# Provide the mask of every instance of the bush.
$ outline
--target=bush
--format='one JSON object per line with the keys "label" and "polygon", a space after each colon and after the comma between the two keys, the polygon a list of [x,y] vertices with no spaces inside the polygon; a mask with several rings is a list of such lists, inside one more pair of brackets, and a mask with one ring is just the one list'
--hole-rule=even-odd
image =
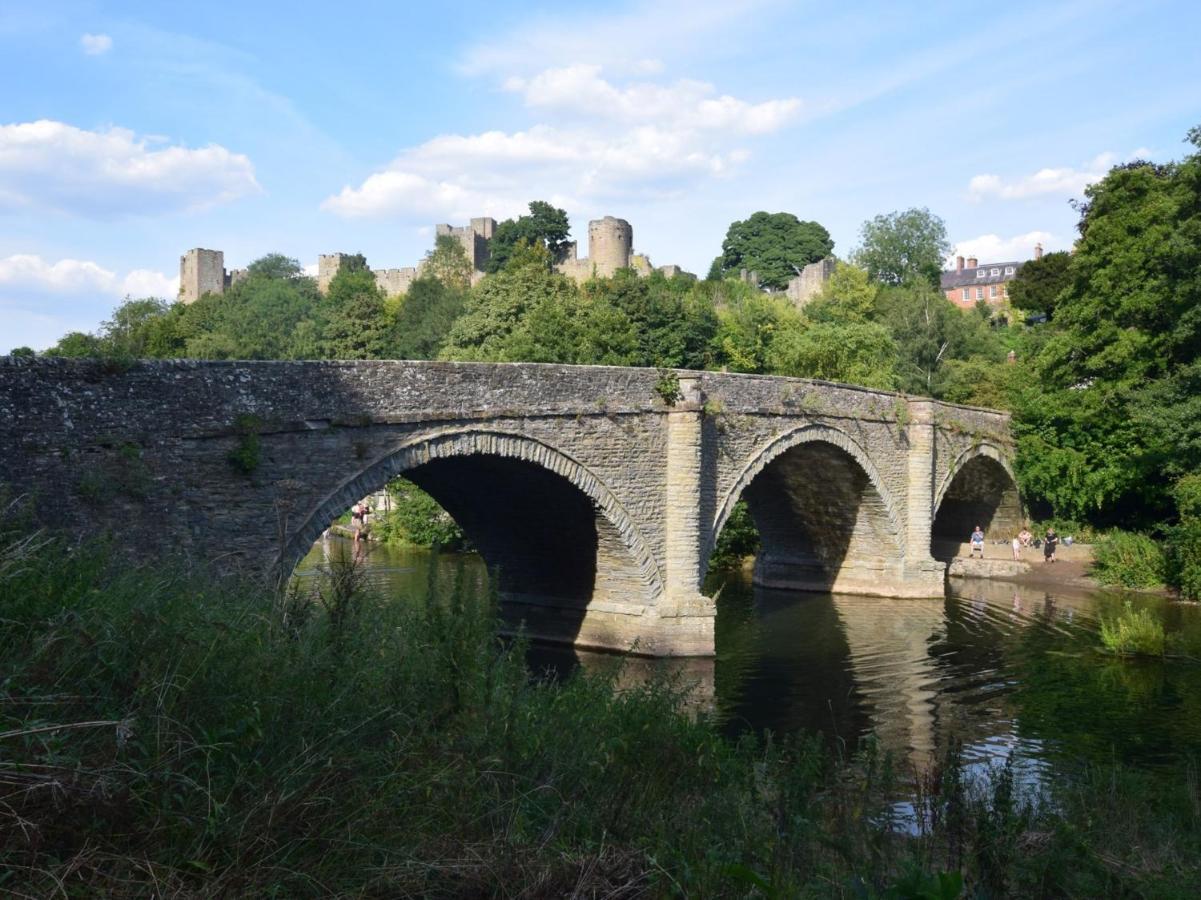
{"label": "bush", "polygon": [[709,563],[710,572],[732,569],[738,567],[746,557],[757,555],[761,545],[760,537],[745,501],[740,499],[735,505],[719,535]]}
{"label": "bush", "polygon": [[1166,641],[1163,623],[1148,609],[1134,609],[1131,601],[1126,601],[1122,612],[1115,618],[1102,617],[1100,635],[1103,644],[1109,651],[1121,655],[1164,656]]}
{"label": "bush", "polygon": [[1201,600],[1201,518],[1189,518],[1179,525],[1169,529],[1165,544],[1166,554],[1166,579],[1168,583],[1179,590],[1182,597],[1192,600]]}
{"label": "bush", "polygon": [[372,526],[372,532],[377,539],[390,544],[457,550],[466,549],[469,545],[463,531],[450,515],[428,494],[406,479],[398,478],[388,484],[387,489],[392,502],[392,510],[378,517]]}
{"label": "bush", "polygon": [[1114,530],[1096,546],[1093,573],[1101,583],[1133,588],[1153,587],[1165,583],[1165,561],[1162,547],[1146,534]]}

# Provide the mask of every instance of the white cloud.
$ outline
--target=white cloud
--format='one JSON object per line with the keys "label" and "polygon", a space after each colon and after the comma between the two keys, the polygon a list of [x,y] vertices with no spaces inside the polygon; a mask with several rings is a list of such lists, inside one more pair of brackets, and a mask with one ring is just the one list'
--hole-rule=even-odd
{"label": "white cloud", "polygon": [[122,276],[92,261],[65,259],[50,263],[35,255],[14,255],[0,259],[0,296],[102,295],[107,299],[129,296],[137,298],[150,296],[173,299],[178,295],[179,279],[159,272],[145,269],[134,269]]}
{"label": "white cloud", "polygon": [[1033,258],[1035,245],[1041,243],[1045,251],[1049,252],[1062,248],[1062,242],[1048,231],[1035,230],[1009,237],[1002,237],[996,234],[986,234],[957,242],[954,250],[946,259],[946,268],[954,268],[956,264],[956,256],[975,257],[982,263],[1017,261],[1022,261]]}
{"label": "white cloud", "polygon": [[[1070,197],[1081,196],[1086,186],[1102,179],[1114,164],[1120,161],[1119,155],[1112,152],[1103,152],[1079,168],[1070,167],[1044,168],[1030,175],[1008,179],[994,174],[975,175],[969,182],[968,195],[971,200],[978,201],[991,197],[1003,199],[1023,199],[1047,195]],[[1149,159],[1154,152],[1145,147],[1139,147],[1126,156],[1124,160]]]}
{"label": "white cloud", "polygon": [[260,191],[250,159],[214,143],[194,150],[179,145],[152,149],[153,141],[121,127],[92,132],[50,119],[0,126],[0,213],[24,208],[58,211],[98,218],[202,209]]}
{"label": "white cloud", "polygon": [[80,45],[84,53],[88,55],[102,55],[106,53],[111,49],[113,44],[112,39],[108,34],[98,34],[84,33],[80,39]]}
{"label": "white cloud", "polygon": [[712,84],[694,80],[678,80],[669,84],[641,82],[619,87],[601,77],[601,66],[593,64],[577,64],[566,67],[547,69],[530,78],[512,77],[505,82],[505,89],[521,94],[527,107],[551,111],[576,118],[602,118],[624,123],[650,123],[656,126],[705,130],[725,130],[748,134],[763,134],[777,130],[796,118],[801,109],[801,101],[794,97],[752,104],[728,95],[718,95]]}
{"label": "white cloud", "polygon": [[325,200],[321,208],[346,217],[397,216],[463,218],[484,213],[499,217],[520,213],[530,199],[543,198],[570,209],[593,209],[621,198],[670,196],[704,179],[724,177],[749,158],[749,151],[737,141],[781,129],[798,117],[802,104],[795,97],[754,103],[718,93],[710,83],[683,80],[665,84],[639,82],[620,86],[602,77],[599,65],[577,65],[543,71],[529,78],[513,76],[503,83],[506,90],[519,94],[528,108],[549,119],[521,130],[441,135],[401,153],[390,165]]}

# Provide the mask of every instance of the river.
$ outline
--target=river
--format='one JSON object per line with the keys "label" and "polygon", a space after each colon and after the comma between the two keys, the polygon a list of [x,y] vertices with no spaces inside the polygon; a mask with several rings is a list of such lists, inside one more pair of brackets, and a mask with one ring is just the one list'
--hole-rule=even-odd
{"label": "river", "polygon": [[[1100,618],[1117,613],[1127,601],[1155,612],[1186,653],[1201,657],[1201,608],[1152,596],[1036,590],[1003,581],[953,579],[944,600],[905,600],[769,591],[753,587],[743,574],[731,574],[706,586],[717,599],[716,659],[648,660],[548,646],[531,646],[527,659],[532,670],[559,678],[580,667],[591,670],[620,665],[619,683],[629,683],[659,672],[673,673],[689,683],[696,706],[714,713],[727,731],[821,732],[829,741],[853,748],[870,735],[896,757],[923,768],[954,739],[962,742],[966,761],[984,764],[1010,759],[1030,773],[1065,762],[1122,762],[1141,768],[1177,767],[1201,755],[1201,664],[1185,659],[1122,661],[1098,652]],[[487,572],[475,554],[442,554],[372,545],[365,558],[365,575],[380,592],[401,602],[425,603],[432,579],[443,587],[458,581],[474,591],[486,590]],[[296,571],[302,581],[318,576],[324,560],[319,544]]]}

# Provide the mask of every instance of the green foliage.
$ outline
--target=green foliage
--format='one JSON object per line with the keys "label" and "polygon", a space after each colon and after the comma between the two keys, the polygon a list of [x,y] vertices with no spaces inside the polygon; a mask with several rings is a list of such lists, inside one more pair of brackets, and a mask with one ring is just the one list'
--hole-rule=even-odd
{"label": "green foliage", "polygon": [[1007,286],[1009,301],[1014,308],[1034,313],[1045,313],[1049,319],[1053,319],[1059,295],[1068,287],[1070,280],[1069,271],[1072,257],[1067,251],[1044,254],[1043,258],[1028,261],[1019,269],[1016,276]]}
{"label": "green foliage", "polygon": [[769,213],[760,211],[754,213],[746,220],[733,222],[729,227],[722,245],[722,253],[710,271],[710,278],[728,274],[737,274],[743,269],[758,273],[762,286],[780,290],[807,265],[825,258],[833,251],[833,241],[826,229],[817,222],[800,220],[791,213]]}
{"label": "green foliage", "polygon": [[466,292],[446,285],[442,280],[424,275],[411,284],[396,315],[396,352],[400,359],[435,359],[444,345],[452,325],[462,312],[466,303]]}
{"label": "green foliage", "polygon": [[449,290],[460,294],[470,288],[474,271],[472,262],[468,257],[461,242],[451,235],[438,235],[435,241],[435,246],[426,256],[421,277],[435,279]]}
{"label": "green foliage", "polygon": [[876,304],[880,289],[879,283],[873,280],[865,269],[839,261],[820,294],[804,307],[805,316],[814,322],[830,322],[838,324],[859,324],[875,318]]}
{"label": "green foliage", "polygon": [[9,355],[16,358],[33,358],[37,356],[37,353],[31,348],[26,346],[14,347],[9,351]]}
{"label": "green foliage", "polygon": [[863,223],[860,232],[860,245],[853,254],[854,262],[867,271],[872,278],[886,284],[894,285],[922,282],[933,288],[937,287],[944,259],[951,250],[944,222],[925,208],[912,208],[877,216]]}
{"label": "green foliage", "polygon": [[676,372],[668,370],[661,370],[657,381],[654,387],[654,391],[667,406],[673,406],[683,398],[680,386],[680,378]]}
{"label": "green foliage", "polygon": [[1096,545],[1093,573],[1102,583],[1120,585],[1126,587],[1152,587],[1163,583],[1165,571],[1163,550],[1154,540],[1145,534],[1128,532],[1115,529]]}
{"label": "green foliage", "polygon": [[257,416],[250,414],[241,414],[235,420],[235,428],[238,434],[237,445],[227,454],[227,460],[233,468],[244,475],[249,475],[258,469],[261,462],[261,440],[259,434],[262,423]]}
{"label": "green foliage", "polygon": [[1131,601],[1126,601],[1123,610],[1115,617],[1102,617],[1100,629],[1101,640],[1106,649],[1115,654],[1126,656],[1164,656],[1166,643],[1164,627],[1160,619],[1149,610],[1144,608],[1135,609]]}
{"label": "green foliage", "polygon": [[740,499],[734,505],[718,537],[712,554],[709,561],[710,572],[732,569],[742,564],[743,560],[756,555],[761,547],[761,539],[750,513],[749,507],[745,501]]}
{"label": "green foliage", "polygon": [[782,332],[799,331],[805,327],[799,315],[791,304],[779,296],[752,291],[737,291],[731,293],[725,303],[717,307],[718,326],[713,340],[715,362],[734,371],[745,372],[770,372],[772,344]]}
{"label": "green foliage", "polygon": [[324,347],[326,356],[336,359],[382,359],[394,354],[396,346],[395,324],[387,314],[384,295],[378,287],[373,274],[367,270],[349,270],[343,267],[331,281],[326,301],[327,321],[324,333]]}
{"label": "green foliage", "polygon": [[569,243],[570,228],[567,215],[564,210],[556,208],[544,201],[534,201],[529,204],[529,215],[503,221],[497,225],[491,244],[489,260],[486,265],[486,272],[496,273],[506,269],[519,245],[538,246],[547,250],[544,264],[548,267],[562,259]]}
{"label": "green foliage", "polygon": [[769,352],[769,368],[774,373],[849,383],[888,390],[898,387],[899,380],[896,373],[897,347],[887,329],[878,323],[864,322],[855,324],[817,323],[803,330],[795,329],[783,330],[775,338]]}
{"label": "green foliage", "polygon": [[372,528],[374,536],[388,543],[453,550],[461,550],[467,548],[467,541],[462,530],[449,514],[429,495],[407,479],[397,477],[386,486],[392,502],[392,509],[380,517]]}
{"label": "green foliage", "polygon": [[897,818],[898,800],[909,792],[871,742],[856,754],[829,753],[817,739],[726,739],[717,722],[688,708],[685,688],[664,679],[632,686],[619,665],[609,674],[577,674],[556,683],[528,676],[518,644],[498,642],[493,603],[438,587],[427,606],[369,594],[355,570],[338,562],[315,591],[272,597],[255,585],[209,581],[187,567],[129,567],[100,547],[34,540],[23,531],[0,538],[0,670],[6,674],[0,720],[8,792],[0,816],[5,842],[4,890],[38,897],[68,891],[84,896],[503,896],[530,884],[547,896],[829,896],[832,891],[867,897],[1034,896],[1195,896],[1201,875],[1201,825],[1184,774],[1167,780],[1108,766],[1042,782],[1046,803],[1023,802],[1009,769],[974,780],[955,754],[921,780],[919,829]]}
{"label": "green foliage", "polygon": [[1187,517],[1179,524],[1168,529],[1165,542],[1166,581],[1178,590],[1183,598],[1191,600],[1201,600],[1201,517]]}

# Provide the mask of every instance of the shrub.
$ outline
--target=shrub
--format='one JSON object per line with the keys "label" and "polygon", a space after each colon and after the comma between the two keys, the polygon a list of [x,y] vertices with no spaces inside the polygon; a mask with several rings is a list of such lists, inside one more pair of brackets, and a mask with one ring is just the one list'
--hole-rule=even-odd
{"label": "shrub", "polygon": [[390,482],[387,489],[394,507],[371,526],[374,536],[385,543],[457,550],[467,548],[468,542],[463,531],[450,515],[428,494],[406,479],[398,478]]}
{"label": "shrub", "polygon": [[1166,581],[1179,590],[1182,597],[1192,600],[1201,600],[1201,518],[1189,518],[1179,525],[1169,529],[1165,544],[1166,554]]}
{"label": "shrub", "polygon": [[1135,610],[1131,601],[1126,601],[1122,612],[1115,617],[1102,617],[1100,635],[1103,644],[1109,651],[1121,655],[1164,656],[1166,640],[1163,624],[1150,610],[1143,608]]}
{"label": "shrub", "polygon": [[1134,588],[1155,586],[1164,583],[1165,569],[1164,555],[1162,547],[1146,534],[1114,530],[1097,545],[1095,552],[1094,574],[1102,583]]}
{"label": "shrub", "polygon": [[709,569],[715,571],[737,568],[745,557],[757,555],[761,545],[760,537],[744,500],[739,500],[733,508],[717,540],[715,548],[710,558]]}

